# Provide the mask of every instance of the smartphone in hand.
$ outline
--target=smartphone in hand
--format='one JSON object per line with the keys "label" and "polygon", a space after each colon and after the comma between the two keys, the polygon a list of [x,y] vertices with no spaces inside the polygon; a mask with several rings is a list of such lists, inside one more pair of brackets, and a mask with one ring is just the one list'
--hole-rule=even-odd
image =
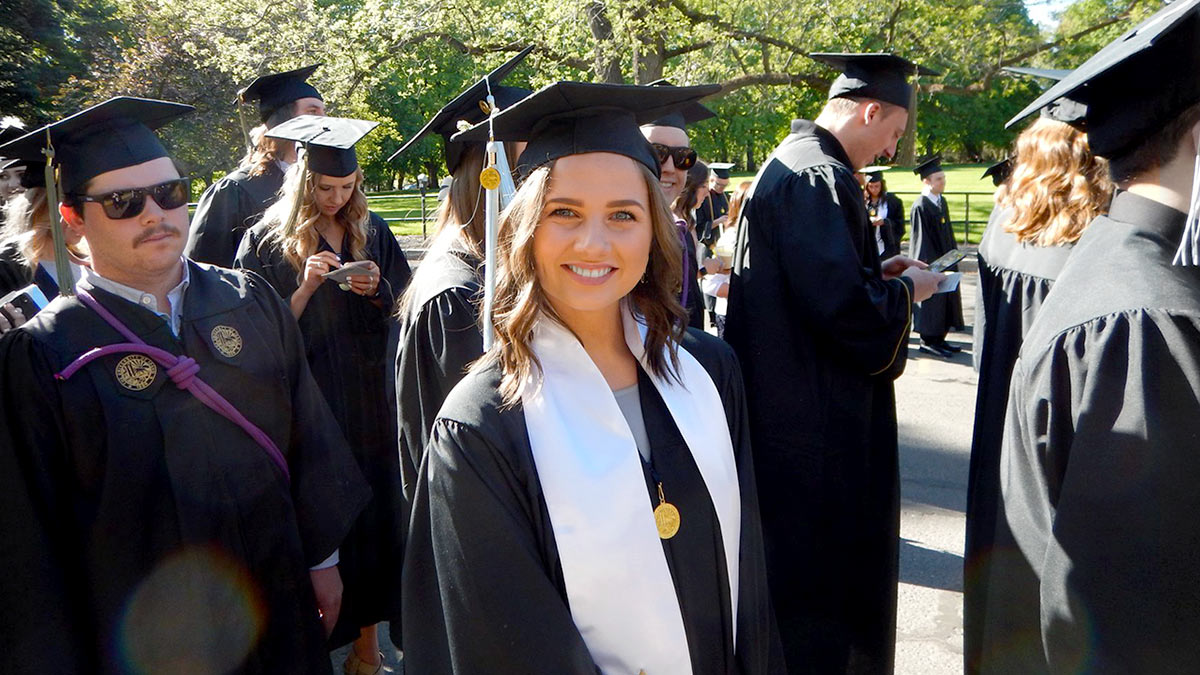
{"label": "smartphone in hand", "polygon": [[966,253],[958,249],[952,249],[929,264],[928,270],[935,272],[943,272],[947,269],[960,262],[967,257]]}

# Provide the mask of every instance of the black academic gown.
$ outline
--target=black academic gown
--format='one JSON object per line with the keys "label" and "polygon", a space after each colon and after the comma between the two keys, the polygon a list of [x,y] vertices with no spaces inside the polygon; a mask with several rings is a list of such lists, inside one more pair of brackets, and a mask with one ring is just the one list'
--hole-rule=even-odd
{"label": "black academic gown", "polygon": [[[397,453],[394,384],[389,374],[395,353],[396,328],[390,313],[412,274],[402,251],[383,219],[371,212],[365,259],[374,260],[381,271],[378,306],[366,297],[342,290],[334,282],[324,282],[314,293],[297,322],[304,337],[307,360],[314,376],[372,489],[373,500],[361,514],[340,549],[340,567],[345,588],[341,616],[330,643],[337,646],[358,638],[359,629],[399,615],[399,588],[397,572],[401,565],[404,531],[402,497]],[[250,229],[237,253],[236,264],[262,275],[287,303],[298,287],[297,273],[274,242],[262,243],[269,227],[264,223]],[[344,242],[341,257],[344,262],[354,260]],[[333,251],[322,238],[319,250]]]}
{"label": "black academic gown", "polygon": [[422,259],[424,272],[415,276],[411,292],[411,308],[402,321],[395,373],[398,408],[401,474],[406,498],[411,501],[416,485],[417,475],[435,418],[447,396],[466,373],[469,365],[483,354],[483,339],[478,319],[478,304],[482,299],[482,262],[464,251],[445,250]]}
{"label": "black academic gown", "polygon": [[744,369],[773,600],[791,673],[892,673],[897,593],[899,513],[898,447],[893,384],[906,363],[912,288],[908,279],[884,281],[861,191],[844,150],[832,135],[808,121],[795,120],[791,133],[768,159],[744,208],[731,285],[726,338],[737,352]]}
{"label": "black academic gown", "polygon": [[255,225],[269,206],[276,201],[284,179],[284,172],[276,162],[270,162],[262,174],[251,176],[247,168],[239,168],[211,185],[202,195],[192,218],[185,254],[193,260],[232,268],[240,243],[246,230]]}
{"label": "black academic gown", "polygon": [[[911,251],[916,259],[930,263],[947,252],[957,248],[951,225],[948,207],[944,197],[939,196],[936,202],[923,193],[914,202],[911,215],[912,233]],[[915,329],[923,338],[927,337],[936,341],[944,338],[950,330],[964,327],[960,289],[946,293],[939,293],[920,303],[915,323]],[[952,266],[947,271],[956,271],[958,266]]]}
{"label": "black academic gown", "polygon": [[[99,358],[64,382],[54,378],[71,360],[97,346],[126,341],[97,314],[76,299],[58,298],[35,318],[0,341],[0,527],[6,543],[0,549],[0,594],[7,608],[0,622],[0,672],[12,673],[96,673],[159,672],[330,673],[330,664],[307,570],[334,552],[369,498],[369,490],[309,370],[299,331],[287,308],[260,277],[190,263],[190,282],[184,296],[180,338],[153,312],[98,289],[90,291],[95,299],[150,345],[193,358],[200,365],[199,375],[271,438],[287,458],[291,482],[244,430],[205,407],[192,394],[173,385],[161,365],[153,370],[151,384],[137,391],[120,384],[116,373],[125,353]],[[230,357],[215,348],[211,336],[219,325],[237,330],[241,348]]]}
{"label": "black academic gown", "polygon": [[728,214],[728,199],[724,191],[710,191],[708,198],[696,209],[695,216],[697,237],[702,244],[711,248],[716,242],[720,235],[719,228],[714,226],[714,221],[719,218]]}
{"label": "black academic gown", "polygon": [[35,283],[49,301],[60,293],[58,284],[42,265],[38,265],[31,274],[29,268],[14,247],[7,246],[0,250],[0,296]]}
{"label": "black academic gown", "polygon": [[1200,659],[1200,489],[1200,453],[1200,268],[1171,265],[1182,235],[1185,214],[1126,191],[1115,196],[1108,216],[1095,219],[1076,245],[1025,340],[1012,376],[1002,451],[1003,516],[999,522],[991,595],[1005,600],[988,606],[982,671],[1000,673],[1192,673]]}
{"label": "black academic gown", "polygon": [[989,601],[987,588],[991,567],[997,514],[1000,502],[1000,451],[1011,372],[1024,339],[1070,253],[1072,246],[1041,247],[1023,244],[1003,228],[1012,215],[1010,210],[997,208],[992,213],[978,252],[979,281],[975,309],[973,352],[978,373],[978,385],[967,494],[966,547],[964,562],[964,647],[967,672],[979,672],[984,622]]}
{"label": "black academic gown", "polygon": [[[499,391],[500,370],[494,365],[468,375],[452,392],[436,421],[417,489],[404,573],[405,670],[412,675],[451,673],[593,675],[599,671],[572,619],[551,521],[539,482],[521,405],[503,408]],[[733,620],[719,524],[701,475],[656,388],[643,372],[639,378],[640,399],[655,468],[683,517],[679,534],[662,542],[680,602],[694,672],[698,675],[781,673],[781,656],[770,610],[741,379],[733,353],[715,337],[692,330],[682,344],[710,373],[723,400],[736,456],[742,496],[741,555],[737,650],[732,645]],[[657,503],[657,492],[647,475],[647,509]],[[637,598],[630,598],[630,611],[637,611]]]}
{"label": "black academic gown", "polygon": [[[898,211],[893,211],[898,208],[886,194],[883,203],[887,205],[887,209],[883,224],[877,227],[873,226],[869,238],[873,242],[878,243],[875,239],[877,235],[882,240],[884,248],[879,254],[880,261],[885,260],[900,253],[900,241],[895,234],[895,224],[897,220],[903,223],[903,215]],[[868,202],[867,206],[869,214],[873,204]]]}
{"label": "black academic gown", "polygon": [[682,282],[687,288],[684,306],[689,318],[688,323],[689,327],[704,330],[705,300],[699,285],[698,275],[699,271],[697,253],[697,241],[693,233],[687,230],[683,220],[677,220],[677,231],[682,241],[684,252],[682,260],[682,273],[684,277]]}
{"label": "black academic gown", "polygon": [[885,199],[888,205],[889,213],[888,220],[892,230],[892,238],[895,243],[896,251],[899,252],[901,243],[906,232],[905,223],[904,209],[902,200],[895,194],[889,192],[885,194]]}

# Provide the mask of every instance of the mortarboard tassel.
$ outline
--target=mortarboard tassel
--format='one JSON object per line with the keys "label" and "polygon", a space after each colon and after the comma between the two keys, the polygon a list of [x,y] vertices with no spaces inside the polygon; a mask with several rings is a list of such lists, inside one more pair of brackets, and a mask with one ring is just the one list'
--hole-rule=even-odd
{"label": "mortarboard tassel", "polygon": [[50,137],[50,132],[47,128],[47,145],[43,152],[46,157],[45,174],[47,208],[50,219],[55,256],[55,266],[60,294],[67,297],[75,295],[75,280],[68,251],[59,208],[60,200],[56,166],[54,161],[55,153]]}
{"label": "mortarboard tassel", "polygon": [[1189,266],[1200,265],[1200,151],[1198,151],[1196,157],[1194,168],[1193,182],[1191,191],[1188,214],[1185,223],[1184,232],[1179,248],[1173,261],[1174,265]]}

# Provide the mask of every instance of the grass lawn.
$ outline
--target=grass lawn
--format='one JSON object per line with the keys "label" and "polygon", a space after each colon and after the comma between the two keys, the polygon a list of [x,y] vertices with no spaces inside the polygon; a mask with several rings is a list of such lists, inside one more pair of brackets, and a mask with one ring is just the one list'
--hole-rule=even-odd
{"label": "grass lawn", "polygon": [[[369,195],[369,209],[388,220],[391,229],[395,235],[413,235],[422,233],[421,212],[421,199],[419,193],[406,194]],[[434,214],[438,208],[437,190],[427,192],[425,204],[426,230],[432,230],[435,221]],[[397,218],[412,219],[400,222],[392,220]]]}
{"label": "grass lawn", "polygon": [[[969,242],[975,244],[979,242],[993,205],[991,197],[994,189],[990,179],[980,179],[987,164],[943,165],[947,175],[946,197],[956,237],[959,242],[963,241],[964,225],[968,214],[967,210],[968,198],[970,209],[970,221],[967,228]],[[923,185],[919,177],[907,168],[892,168],[883,174],[890,191],[897,194],[904,204],[906,222],[914,199],[920,192]],[[731,190],[742,180],[753,180],[753,174],[738,174],[731,177]]]}

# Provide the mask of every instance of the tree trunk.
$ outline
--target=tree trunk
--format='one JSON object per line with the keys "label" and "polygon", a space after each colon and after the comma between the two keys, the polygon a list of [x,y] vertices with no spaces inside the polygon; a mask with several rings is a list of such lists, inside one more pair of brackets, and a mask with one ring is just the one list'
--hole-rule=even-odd
{"label": "tree trunk", "polygon": [[595,41],[594,54],[594,67],[596,76],[601,82],[618,84],[623,82],[620,61],[613,46],[613,31],[611,22],[607,19],[605,4],[599,0],[593,0],[587,4],[586,13],[590,30]]}

